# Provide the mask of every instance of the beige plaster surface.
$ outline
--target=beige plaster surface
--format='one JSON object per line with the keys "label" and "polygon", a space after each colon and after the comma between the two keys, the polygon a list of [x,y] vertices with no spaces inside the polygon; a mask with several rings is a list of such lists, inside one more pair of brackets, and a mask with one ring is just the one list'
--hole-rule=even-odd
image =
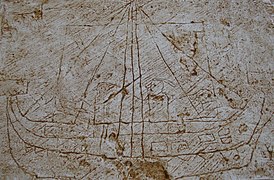
{"label": "beige plaster surface", "polygon": [[274,179],[273,146],[273,77],[274,68],[273,59],[273,2],[269,0],[116,0],[1,0],[0,35],[0,173],[1,179],[154,179],[158,180],[171,179]]}

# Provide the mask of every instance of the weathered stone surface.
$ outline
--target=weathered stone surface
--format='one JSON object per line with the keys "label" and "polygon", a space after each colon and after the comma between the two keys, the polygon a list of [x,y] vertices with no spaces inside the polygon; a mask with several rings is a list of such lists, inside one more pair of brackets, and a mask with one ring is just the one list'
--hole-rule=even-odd
{"label": "weathered stone surface", "polygon": [[76,0],[72,1],[60,0],[2,0],[1,4],[0,25],[1,29],[0,40],[0,135],[1,141],[0,174],[3,179],[35,179],[39,178],[62,179],[234,179],[274,178],[273,167],[273,69],[273,7],[270,1],[173,0]]}

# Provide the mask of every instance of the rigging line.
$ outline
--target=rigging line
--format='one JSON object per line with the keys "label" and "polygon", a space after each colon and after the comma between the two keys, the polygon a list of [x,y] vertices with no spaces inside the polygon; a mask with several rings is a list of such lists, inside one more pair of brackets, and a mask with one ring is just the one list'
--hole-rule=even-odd
{"label": "rigging line", "polygon": [[[106,49],[102,58],[101,58],[100,62],[97,66],[93,73],[92,77],[89,80],[85,90],[83,94],[84,94],[84,98],[86,98],[88,89],[94,79],[95,76],[97,72],[98,72],[101,65],[102,64],[105,57],[107,53],[110,46],[114,41],[113,41],[109,43]],[[73,123],[75,124],[78,117],[80,113],[80,110],[79,110],[76,115],[75,119]],[[125,13],[124,13],[122,17],[121,18],[121,19],[116,28],[117,30],[121,24],[120,22],[121,22],[124,17]],[[84,103],[82,100],[80,109],[82,109],[84,105]],[[116,32],[112,35],[115,36],[117,32],[118,31],[114,31]],[[129,9],[127,8],[129,7],[125,8],[125,12]]]}
{"label": "rigging line", "polygon": [[109,95],[108,99],[107,99],[101,104],[104,104],[108,102],[115,97],[120,93],[124,94],[125,96],[127,93],[126,87],[127,88],[128,87],[140,78],[140,76],[136,78],[135,77],[134,81],[129,82],[128,84],[124,85],[124,89],[123,87],[119,90]]}
{"label": "rigging line", "polygon": [[[186,56],[188,57],[192,60],[190,61],[193,61],[196,66],[197,66],[203,71],[207,74],[214,80],[219,84],[223,86],[224,87],[225,87],[227,86],[221,83],[220,82],[213,74],[212,76],[211,70],[209,65],[209,61],[208,63],[208,67],[209,71],[208,71],[202,67],[201,66],[194,58],[195,57]],[[157,30],[160,31],[161,35],[164,36],[169,42],[169,38],[156,26],[156,23],[154,23],[147,13],[141,8],[140,8],[143,13],[151,22],[154,27],[156,27]],[[230,87],[229,89],[230,91],[234,93],[235,93],[234,91],[230,90]],[[208,62],[208,58],[207,56],[207,60]]]}
{"label": "rigging line", "polygon": [[[200,114],[198,110],[196,108],[191,100],[182,86],[177,77],[171,68],[166,61],[159,47],[159,46],[155,40],[155,39],[147,25],[148,24],[144,22],[143,18],[142,19],[144,24],[145,24],[145,26],[153,40],[154,43],[161,57],[161,58],[168,69],[179,86],[182,91],[186,96],[189,102],[193,108],[197,113],[198,115]],[[144,11],[143,13],[143,10],[138,9],[140,12],[146,15]],[[142,15],[141,15],[141,17],[144,17]]]}
{"label": "rigging line", "polygon": [[[94,71],[92,78],[91,77],[90,81],[93,81],[94,77],[98,71],[100,66],[101,66],[102,63],[105,56],[107,52],[109,47],[110,47],[111,43],[115,42],[113,41],[110,43],[109,44],[105,52],[104,53],[103,57],[100,62],[96,69]],[[128,6],[125,11],[125,12],[121,18],[121,19],[116,28],[116,30],[118,29],[121,24],[120,22],[122,21],[124,17],[126,12],[129,8]],[[92,83],[90,82],[86,88],[86,89],[84,93],[84,97],[86,97],[86,92],[88,88],[88,86]],[[115,36],[117,32],[118,31],[114,31],[116,32],[112,35]]]}
{"label": "rigging line", "polygon": [[115,35],[118,29],[122,22],[123,21],[128,9],[129,9],[129,6],[127,6],[127,7],[124,13],[123,13],[122,17],[119,22],[117,27],[116,28],[114,33],[113,36]]}
{"label": "rigging line", "polygon": [[[104,60],[107,53],[108,49],[110,46],[112,42],[107,46],[107,47],[99,63],[95,69],[92,76],[89,80],[86,87],[84,92],[83,95],[84,93],[84,98],[86,98],[88,89],[94,79],[94,78],[100,67],[103,61]],[[82,100],[80,109],[76,115],[75,119],[73,123],[74,124],[76,124],[76,121],[81,111],[79,111],[83,108],[84,104],[84,100],[83,102]]]}
{"label": "rigging line", "polygon": [[[120,14],[121,11],[123,10],[123,8],[125,8],[128,7],[130,5],[130,2],[128,2],[125,4],[116,9],[116,10],[112,11],[112,13],[109,14],[109,15],[106,15],[104,18],[109,16],[112,15],[113,12],[113,16],[112,17],[115,17],[117,15]],[[118,10],[121,10],[121,11]],[[115,13],[117,13],[115,14]],[[122,10],[121,9],[122,9]]]}
{"label": "rigging line", "polygon": [[122,118],[123,101],[125,97],[126,93],[125,94],[126,90],[125,88],[126,74],[127,70],[126,63],[127,56],[128,42],[128,34],[129,30],[128,29],[129,29],[128,25],[129,27],[130,13],[130,9],[129,7],[128,11],[127,30],[126,28],[126,45],[124,55],[124,63],[123,61],[124,67],[123,80],[122,89],[122,93],[123,91],[120,103],[119,121],[118,127],[117,137],[117,139],[120,133]]}
{"label": "rigging line", "polygon": [[130,155],[132,158],[133,148],[133,138],[134,128],[133,128],[135,108],[134,105],[135,107],[135,90],[134,73],[134,46],[133,48],[134,42],[134,22],[133,18],[134,18],[133,10],[133,6],[131,3],[131,63],[132,79],[133,83],[132,84],[132,105],[131,110],[132,108],[131,119],[131,140],[130,138],[131,150]]}
{"label": "rigging line", "polygon": [[[128,7],[130,4],[131,3],[127,3],[127,4],[119,8],[120,9],[122,9],[117,13],[113,15],[113,16],[108,23],[106,23],[104,27],[100,30],[100,33],[99,33],[92,39],[90,43],[81,50],[77,56],[78,57],[87,49],[88,49],[93,42],[95,42],[95,40],[101,36],[105,29],[109,26],[116,16],[120,14],[124,9],[126,13],[126,10],[127,12]],[[119,23],[118,26],[120,25]]]}
{"label": "rigging line", "polygon": [[140,81],[139,79],[139,84],[141,100],[141,114],[142,126],[141,143],[142,153],[142,157],[143,159],[145,154],[144,147],[144,105],[143,98],[142,81],[142,69],[141,65],[140,50],[139,42],[138,37],[138,13],[137,9],[138,5],[138,2],[136,2],[135,5],[136,10],[135,13],[136,17],[135,28],[135,36],[137,48],[137,52],[138,66]]}

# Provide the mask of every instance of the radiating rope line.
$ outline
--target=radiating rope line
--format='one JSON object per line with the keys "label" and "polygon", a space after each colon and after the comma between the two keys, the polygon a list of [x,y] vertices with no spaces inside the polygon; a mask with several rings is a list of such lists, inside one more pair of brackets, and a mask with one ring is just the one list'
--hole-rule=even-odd
{"label": "radiating rope line", "polygon": [[119,120],[117,136],[118,139],[120,133],[121,127],[122,117],[123,105],[123,101],[126,95],[126,83],[125,85],[126,77],[127,69],[126,65],[127,57],[128,41],[128,34],[130,15],[130,8],[128,8],[128,13],[126,33],[126,45],[124,55],[124,60],[123,64],[124,68],[123,77],[122,92],[122,96],[120,101],[120,105]]}
{"label": "radiating rope line", "polygon": [[133,4],[131,4],[131,63],[132,81],[133,81],[132,86],[132,103],[131,110],[132,108],[131,117],[131,137],[130,141],[131,147],[131,151],[130,155],[132,158],[133,150],[133,141],[134,127],[134,123],[135,105],[135,85],[134,78],[135,80],[134,69],[134,22],[133,17],[134,19],[133,8]]}
{"label": "radiating rope line", "polygon": [[[90,78],[86,87],[83,94],[85,99],[87,96],[87,92],[89,87],[93,81],[96,74],[99,70],[99,69],[101,66],[110,46],[114,41],[113,41],[109,43],[100,61],[100,62],[95,69],[91,78]],[[127,7],[126,5],[125,12],[122,16],[120,21],[119,22],[116,28],[117,30],[121,24],[122,19],[123,19],[128,8],[128,5]],[[75,124],[79,115],[80,115],[80,110],[77,113],[73,123]],[[84,104],[83,100],[81,103],[80,109],[81,109],[83,108]],[[116,30],[113,36],[118,32]],[[99,34],[96,36],[97,37]],[[124,10],[123,8],[122,10]]]}
{"label": "radiating rope line", "polygon": [[[147,25],[148,24],[144,22],[143,17],[142,20],[149,33],[153,40],[153,42],[155,45],[157,50],[160,55],[161,58],[165,65],[168,69],[172,75],[176,82],[179,86],[183,93],[186,95],[189,102],[193,108],[196,112],[197,114],[201,114],[199,112],[194,105],[192,101],[189,97],[179,81],[177,77],[171,68],[168,64],[162,52],[163,51],[161,51],[159,46],[155,40],[155,37],[153,36],[151,31]],[[150,19],[148,15],[141,9],[138,9],[141,14],[143,14]],[[142,15],[141,16],[142,18]]]}

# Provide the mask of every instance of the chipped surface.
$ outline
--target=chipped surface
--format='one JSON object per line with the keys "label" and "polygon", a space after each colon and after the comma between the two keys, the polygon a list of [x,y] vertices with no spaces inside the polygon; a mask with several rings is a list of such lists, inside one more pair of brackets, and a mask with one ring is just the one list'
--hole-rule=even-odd
{"label": "chipped surface", "polygon": [[0,136],[1,140],[0,175],[5,178],[95,179],[235,179],[274,178],[273,167],[273,72],[273,7],[270,1],[261,1],[175,0],[171,1],[161,0],[103,0],[78,0],[72,1],[58,0],[2,0],[0,22],[1,27],[0,40]]}

